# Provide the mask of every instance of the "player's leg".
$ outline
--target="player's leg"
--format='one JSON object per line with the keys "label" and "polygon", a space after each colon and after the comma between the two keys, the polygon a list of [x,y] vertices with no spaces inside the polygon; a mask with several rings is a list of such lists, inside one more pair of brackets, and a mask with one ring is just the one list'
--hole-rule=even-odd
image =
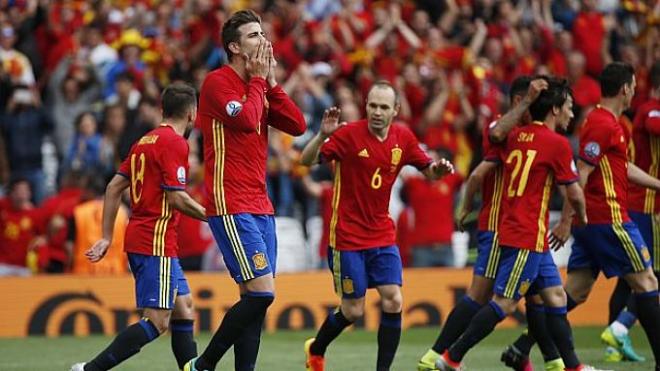
{"label": "player's leg", "polygon": [[141,348],[156,338],[168,329],[171,311],[174,304],[175,287],[176,283],[172,271],[172,258],[134,254],[128,254],[130,267],[136,281],[136,298],[138,308],[144,308],[143,316],[137,323],[133,324],[120,332],[109,346],[84,366],[84,371],[96,371],[109,370],[139,352]]}
{"label": "player's leg", "polygon": [[324,356],[329,344],[340,335],[343,330],[363,315],[364,311],[364,299],[367,288],[367,276],[364,255],[364,251],[341,251],[334,249],[329,249],[328,254],[329,267],[333,275],[333,282],[336,294],[342,299],[340,307],[328,315],[314,338],[310,339],[305,343],[306,363],[307,370],[314,371],[322,371],[324,366]]}
{"label": "player's leg", "polygon": [[253,215],[249,214],[238,214],[213,217],[209,218],[209,224],[223,256],[226,265],[230,273],[236,282],[246,288],[245,295],[227,311],[221,323],[204,352],[196,359],[186,364],[185,371],[204,370],[212,370],[225,353],[241,336],[252,323],[262,318],[274,299],[274,281],[271,269],[272,265],[269,260],[268,249]]}
{"label": "player's leg", "polygon": [[527,328],[528,332],[535,340],[543,357],[546,370],[559,371],[563,371],[564,366],[557,348],[547,325],[546,316],[546,309],[540,296],[536,293],[529,293],[526,297],[525,308],[526,306]]}
{"label": "player's leg", "polygon": [[401,333],[401,326],[402,296],[401,292],[402,278],[402,263],[397,245],[381,248],[366,250],[366,267],[368,278],[368,287],[376,287],[381,299],[381,311],[378,335],[378,346],[377,371],[389,371],[399,345]]}
{"label": "player's leg", "polygon": [[492,297],[493,284],[499,257],[496,234],[489,231],[479,231],[478,236],[478,255],[476,260],[471,284],[466,294],[456,305],[449,314],[440,333],[431,349],[427,351],[418,363],[417,368],[420,371],[434,370],[435,362],[445,350],[461,336],[474,316]]}
{"label": "player's leg", "polygon": [[[262,316],[256,319],[246,327],[245,331],[234,344],[235,368],[236,371],[251,371],[255,369],[260,345],[260,340],[266,312]],[[274,216],[265,215],[253,216],[262,235],[267,248],[267,257],[274,277],[276,273],[277,249],[277,242],[275,220]],[[240,284],[241,295],[241,299],[245,299],[248,292],[246,285]]]}
{"label": "player's leg", "polygon": [[635,224],[631,223],[615,224],[606,226],[611,242],[607,249],[600,250],[597,257],[606,277],[623,276],[632,289],[635,299],[640,322],[645,331],[655,357],[657,367],[660,360],[660,306],[658,300],[658,282],[651,268],[651,256]]}
{"label": "player's leg", "polygon": [[435,365],[441,370],[452,370],[458,368],[467,351],[491,333],[498,323],[515,310],[517,302],[527,291],[530,285],[536,278],[541,261],[542,255],[531,251],[500,246],[500,260],[496,274],[494,290],[495,297],[475,315],[464,333],[442,356]]}
{"label": "player's leg", "polygon": [[178,268],[176,273],[178,277],[177,294],[175,301],[170,323],[171,341],[171,345],[172,351],[176,359],[179,369],[183,369],[185,363],[197,356],[197,345],[194,339],[193,333],[194,329],[194,320],[195,316],[192,297],[188,283],[178,262],[176,263]]}

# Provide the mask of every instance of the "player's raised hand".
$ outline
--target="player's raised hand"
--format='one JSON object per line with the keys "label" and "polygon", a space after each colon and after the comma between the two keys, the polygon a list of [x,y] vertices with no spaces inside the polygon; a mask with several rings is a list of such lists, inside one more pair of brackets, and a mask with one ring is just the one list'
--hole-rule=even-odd
{"label": "player's raised hand", "polygon": [[346,123],[339,123],[339,118],[341,111],[338,107],[334,106],[325,110],[323,116],[320,129],[320,133],[321,137],[326,138],[330,136],[340,127]]}
{"label": "player's raised hand", "polygon": [[548,239],[550,249],[557,251],[564,246],[564,245],[569,238],[571,233],[571,221],[569,220],[565,221],[561,220],[552,230]]}
{"label": "player's raised hand", "polygon": [[85,252],[85,255],[89,261],[93,262],[97,262],[101,260],[105,255],[110,245],[110,241],[106,239],[100,239],[91,247]]}
{"label": "player's raised hand", "polygon": [[270,43],[268,41],[261,39],[257,47],[251,55],[243,54],[244,59],[246,64],[246,72],[250,78],[255,77],[261,77],[265,79],[268,77],[270,66],[270,59],[267,50],[267,48]]}
{"label": "player's raised hand", "polygon": [[531,82],[526,95],[526,100],[531,103],[535,101],[544,89],[545,91],[548,87],[548,82],[544,79],[539,78],[531,81]]}
{"label": "player's raised hand", "polygon": [[277,62],[274,56],[273,50],[272,43],[268,42],[267,50],[267,54],[269,59],[269,70],[267,78],[267,81],[272,89],[276,84],[277,86],[276,73]]}
{"label": "player's raised hand", "polygon": [[436,161],[431,165],[430,169],[432,174],[435,179],[440,178],[448,174],[453,174],[455,170],[453,164],[445,159],[443,158],[438,161]]}

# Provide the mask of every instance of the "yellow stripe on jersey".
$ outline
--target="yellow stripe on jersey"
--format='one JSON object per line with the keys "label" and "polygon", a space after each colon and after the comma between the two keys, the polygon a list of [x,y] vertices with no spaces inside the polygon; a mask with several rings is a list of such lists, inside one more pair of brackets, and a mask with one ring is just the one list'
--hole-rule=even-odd
{"label": "yellow stripe on jersey", "polygon": [[243,244],[238,233],[233,215],[223,215],[222,217],[226,232],[239,265],[243,279],[248,280],[254,278],[254,275],[248,261]]}
{"label": "yellow stripe on jersey", "polygon": [[491,207],[489,215],[488,224],[488,229],[491,231],[497,231],[498,227],[500,210],[503,188],[504,188],[503,183],[504,174],[503,169],[500,165],[496,170],[495,177],[495,185],[493,193],[491,200]]}
{"label": "yellow stripe on jersey", "polygon": [[219,216],[227,213],[224,188],[224,174],[225,152],[224,127],[222,123],[218,122],[217,120],[213,120],[212,127],[213,134],[214,162],[213,185],[213,193],[214,205]]}
{"label": "yellow stripe on jersey", "polygon": [[628,257],[632,265],[635,272],[641,272],[645,270],[644,264],[639,254],[636,249],[632,240],[630,236],[621,223],[613,223],[612,227],[617,237],[621,242]]}
{"label": "yellow stripe on jersey", "polygon": [[487,263],[487,268],[484,275],[484,278],[495,279],[499,262],[500,256],[500,250],[498,241],[499,237],[497,232],[495,232],[493,238],[489,255]]}
{"label": "yellow stripe on jersey", "polygon": [[[658,172],[660,164],[660,136],[650,135],[650,142],[651,162],[648,174],[656,179],[658,176]],[[656,191],[650,188],[646,188],[644,208],[644,212],[648,214],[653,214],[655,211],[655,205]]]}
{"label": "yellow stripe on jersey", "polygon": [[549,200],[552,188],[553,180],[553,176],[550,174],[548,174],[544,185],[543,194],[541,202],[541,207],[538,219],[538,230],[536,243],[535,250],[537,252],[543,252],[545,245],[545,239],[547,230],[546,219],[545,217],[548,209]]}
{"label": "yellow stripe on jersey", "polygon": [[171,258],[163,256],[159,257],[160,262],[159,287],[159,308],[168,308],[170,300],[171,274]]}
{"label": "yellow stripe on jersey", "polygon": [[330,228],[329,243],[331,248],[336,248],[336,228],[338,220],[338,215],[339,211],[338,208],[340,199],[341,185],[341,163],[337,160],[335,163],[335,175],[333,189],[332,211],[332,215],[330,224]]}
{"label": "yellow stripe on jersey", "polygon": [[652,239],[653,257],[653,270],[659,273],[660,269],[660,226],[656,221],[656,215],[651,214],[652,235]]}
{"label": "yellow stripe on jersey", "polygon": [[167,200],[166,194],[167,193],[163,192],[161,207],[161,216],[157,219],[154,230],[154,235],[152,243],[152,255],[157,256],[165,256],[165,246],[167,226],[168,222],[172,216],[172,210]]}
{"label": "yellow stripe on jersey", "polygon": [[333,270],[332,268],[335,291],[340,298],[342,297],[343,293],[342,283],[341,276],[341,252],[333,248],[331,250],[333,262]]}
{"label": "yellow stripe on jersey", "polygon": [[530,251],[525,249],[519,249],[513,269],[511,273],[504,292],[504,297],[509,298],[513,298],[515,294],[515,290],[519,283],[520,279],[525,267]]}
{"label": "yellow stripe on jersey", "polygon": [[603,156],[600,161],[600,165],[606,196],[606,202],[610,207],[612,218],[612,222],[621,224],[623,221],[621,210],[621,206],[619,204],[616,200],[617,195],[615,190],[613,176],[610,164],[607,156]]}

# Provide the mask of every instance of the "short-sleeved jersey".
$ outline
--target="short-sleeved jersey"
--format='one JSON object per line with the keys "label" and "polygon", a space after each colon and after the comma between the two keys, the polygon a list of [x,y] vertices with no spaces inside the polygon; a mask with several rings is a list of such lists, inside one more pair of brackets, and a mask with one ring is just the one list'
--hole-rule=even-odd
{"label": "short-sleeved jersey", "polygon": [[[497,231],[501,207],[501,203],[503,186],[503,169],[499,165],[495,170],[487,174],[484,178],[481,189],[482,199],[482,205],[478,219],[478,230],[483,231]],[[498,122],[494,121],[489,125],[484,126],[482,137],[482,146],[483,156],[486,161],[499,161],[499,152],[504,144],[490,142],[490,128]]]}
{"label": "short-sleeved jersey", "polygon": [[263,214],[273,214],[273,206],[267,195],[266,175],[266,166],[268,151],[268,124],[291,135],[301,135],[306,129],[304,118],[301,112],[280,86],[269,89],[264,79],[256,77],[246,83],[230,66],[226,65],[207,75],[201,89],[197,126],[201,128],[203,137],[205,176],[205,185],[208,196],[206,204],[207,215],[212,216],[242,213]]}
{"label": "short-sleeved jersey", "polygon": [[629,132],[623,123],[611,112],[598,106],[589,113],[581,129],[579,137],[579,156],[581,160],[595,167],[588,179],[584,189],[587,214],[589,224],[603,224],[622,223],[630,221],[627,211],[628,177],[627,178]]}
{"label": "short-sleeved jersey", "polygon": [[405,165],[410,164],[421,170],[429,166],[433,162],[421,148],[413,133],[406,126],[399,124],[391,124],[387,138],[382,142],[368,130],[368,125],[366,120],[351,123],[337,130],[320,148],[321,161],[335,161],[335,171],[329,241],[329,245],[338,250],[358,250],[393,245],[395,241],[395,227],[388,211],[392,186],[401,168]]}
{"label": "short-sleeved jersey", "polygon": [[118,173],[130,180],[131,214],[126,232],[124,248],[126,252],[157,256],[177,257],[177,227],[179,219],[179,213],[170,206],[166,196],[165,190],[185,190],[188,170],[188,156],[189,148],[186,140],[175,132],[172,126],[161,123],[159,127],[147,133],[134,144],[126,159],[120,166]]}
{"label": "short-sleeved jersey", "polygon": [[[632,159],[636,166],[643,170],[653,177],[658,179],[660,163],[660,99],[655,98],[648,101],[639,108],[633,122],[633,126],[632,141],[633,145],[631,153]],[[629,195],[628,193],[629,201],[628,205],[630,210],[649,214],[660,213],[660,194],[652,189],[642,187],[630,182]]]}
{"label": "short-sleeved jersey", "polygon": [[504,168],[504,190],[499,230],[500,245],[525,249],[544,253],[548,248],[547,239],[549,204],[553,183],[566,185],[578,181],[578,174],[573,160],[571,147],[567,139],[538,121],[531,124],[515,128],[508,136],[506,145],[501,157]]}

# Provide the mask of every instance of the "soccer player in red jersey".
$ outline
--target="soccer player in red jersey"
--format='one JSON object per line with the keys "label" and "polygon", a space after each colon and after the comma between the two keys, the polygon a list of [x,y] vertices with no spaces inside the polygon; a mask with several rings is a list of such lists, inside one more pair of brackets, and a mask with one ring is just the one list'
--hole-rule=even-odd
{"label": "soccer player in red jersey", "polygon": [[[466,191],[461,202],[462,208],[458,221],[459,228],[463,228],[464,220],[471,211],[473,200],[479,188],[481,188],[483,204],[479,214],[478,241],[478,256],[475,264],[472,282],[466,294],[450,313],[434,345],[424,355],[417,365],[419,371],[435,370],[435,362],[446,349],[464,332],[472,318],[491,297],[499,253],[496,234],[499,221],[501,199],[503,187],[503,174],[499,161],[495,162],[485,159],[475,169],[467,180]],[[530,122],[527,111],[540,92],[547,87],[547,81],[538,78],[532,85],[532,78],[528,76],[520,76],[512,82],[510,93],[511,109],[503,116],[484,128],[482,143],[484,157],[488,158],[489,154],[496,153],[507,133],[521,122]],[[495,141],[491,140],[491,131],[493,131]]]}
{"label": "soccer player in red jersey", "polygon": [[[632,142],[630,154],[634,164],[654,178],[658,178],[658,169],[660,161],[660,62],[656,62],[650,71],[651,93],[650,99],[639,107],[633,121]],[[644,357],[637,356],[627,331],[637,321],[637,310],[628,284],[620,278],[610,300],[610,324],[601,335],[601,339],[609,346],[617,351],[608,350],[607,359],[614,361],[622,360],[643,361]],[[660,213],[660,193],[653,189],[639,186],[632,182],[629,187],[628,198],[629,217],[637,226],[644,241],[648,246],[653,264],[652,268],[657,278],[660,274],[660,229],[658,217]]]}
{"label": "soccer player in red jersey", "polygon": [[[549,80],[548,88],[544,90],[529,108],[534,123],[517,127],[511,131],[499,156],[504,166],[504,184],[501,216],[498,230],[500,253],[494,288],[494,298],[475,315],[464,333],[435,363],[439,370],[457,370],[461,368],[460,363],[467,351],[488,335],[501,320],[514,311],[519,299],[530,291],[545,290],[561,284],[548,285],[547,280],[556,276],[556,266],[553,272],[546,272],[544,259],[550,259],[547,235],[548,223],[548,205],[553,183],[566,193],[569,201],[577,211],[581,222],[586,223],[583,193],[577,183],[577,177],[568,140],[554,131],[556,127],[566,128],[572,116],[572,99],[566,82]],[[570,338],[570,332],[565,307],[559,317]],[[554,341],[560,337],[553,334]]]}
{"label": "soccer player in red jersey", "polygon": [[253,370],[256,362],[262,326],[267,309],[274,300],[274,275],[276,271],[277,242],[275,232],[274,210],[266,191],[266,163],[268,152],[268,125],[294,136],[305,133],[306,125],[301,111],[277,83],[275,76],[276,61],[273,56],[272,46],[262,30],[260,17],[250,9],[235,12],[223,25],[222,38],[229,60],[228,64],[208,74],[201,88],[198,124],[204,138],[204,156],[209,224],[231,275],[240,288],[241,298],[225,315],[219,328],[204,352],[185,366],[186,371],[212,370],[228,349],[234,345],[236,370]]}
{"label": "soccer player in red jersey", "polygon": [[330,227],[328,262],[333,273],[335,290],[341,298],[341,305],[336,311],[328,316],[314,339],[310,339],[305,343],[306,363],[307,370],[320,371],[324,369],[324,355],[327,347],[344,329],[364,314],[364,296],[368,288],[376,288],[381,298],[381,320],[378,335],[378,347],[377,370],[390,370],[400,338],[402,299],[400,287],[402,283],[402,263],[395,241],[394,222],[390,219],[388,211],[392,186],[401,168],[407,164],[415,166],[428,178],[434,179],[453,172],[453,166],[444,159],[434,162],[420,147],[413,133],[405,125],[391,123],[399,110],[399,99],[394,89],[389,83],[380,81],[374,84],[369,91],[366,105],[367,119],[345,124],[338,124],[339,109],[331,108],[325,112],[321,130],[306,146],[302,155],[302,163],[309,166],[320,157],[321,161],[335,161],[334,189],[332,205],[333,211]]}
{"label": "soccer player in red jersey", "polygon": [[95,243],[85,254],[92,263],[103,259],[111,242],[116,217],[123,191],[130,188],[132,214],[127,228],[124,249],[127,253],[136,284],[136,306],[144,311],[140,321],[121,331],[109,346],[89,362],[75,364],[70,371],[94,371],[109,370],[140,351],[142,347],[170,328],[172,332],[172,349],[180,369],[197,354],[196,345],[193,339],[193,323],[194,315],[189,287],[177,258],[177,227],[180,211],[190,216],[204,220],[206,211],[185,192],[188,163],[188,145],[184,137],[186,131],[192,129],[197,109],[195,89],[185,84],[172,84],[165,89],[162,95],[163,123],[137,141],[106,189],[103,213],[103,238]]}

